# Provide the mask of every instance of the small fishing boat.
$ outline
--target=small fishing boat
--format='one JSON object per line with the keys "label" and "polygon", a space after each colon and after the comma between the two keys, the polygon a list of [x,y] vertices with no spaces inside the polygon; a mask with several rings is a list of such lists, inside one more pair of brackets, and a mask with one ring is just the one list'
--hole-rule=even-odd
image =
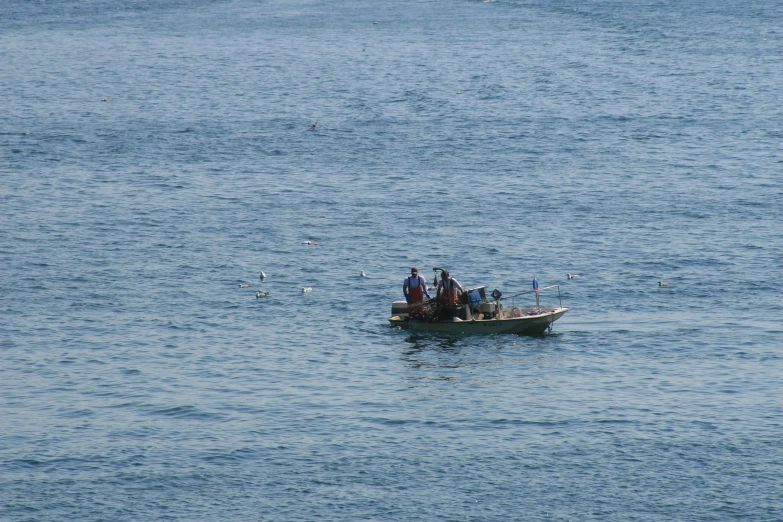
{"label": "small fishing boat", "polygon": [[[461,293],[456,303],[445,300],[439,295],[419,303],[408,303],[404,301],[395,301],[392,305],[392,316],[389,320],[390,326],[424,332],[438,332],[450,334],[504,334],[533,335],[542,334],[551,329],[553,323],[569,310],[562,306],[559,284],[541,288],[534,277],[533,290],[521,292],[507,297],[502,297],[502,293],[496,289],[491,293],[492,301],[488,300],[485,294],[485,287],[467,289]],[[556,289],[559,307],[540,307],[540,296],[544,291],[553,293]],[[535,307],[521,307],[516,304],[517,299],[528,294],[535,294]]]}

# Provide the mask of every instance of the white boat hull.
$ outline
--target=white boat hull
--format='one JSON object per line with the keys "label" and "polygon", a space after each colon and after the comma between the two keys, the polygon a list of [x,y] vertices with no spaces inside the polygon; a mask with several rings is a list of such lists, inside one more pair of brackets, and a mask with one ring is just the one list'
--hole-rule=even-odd
{"label": "white boat hull", "polygon": [[543,334],[550,326],[554,322],[567,312],[569,308],[551,308],[538,311],[526,310],[522,316],[497,319],[465,320],[426,322],[408,318],[405,314],[389,318],[390,325],[415,331],[448,333],[449,334],[507,334],[530,335]]}

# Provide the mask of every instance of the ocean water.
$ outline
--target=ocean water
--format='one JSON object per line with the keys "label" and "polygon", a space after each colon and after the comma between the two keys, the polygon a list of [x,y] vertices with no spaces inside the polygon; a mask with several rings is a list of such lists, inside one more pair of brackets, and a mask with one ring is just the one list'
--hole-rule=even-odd
{"label": "ocean water", "polygon": [[[783,11],[775,1],[460,1],[49,0],[0,2],[0,521],[90,520],[455,520],[783,520],[783,298],[783,111]],[[389,328],[387,318],[412,264],[431,280],[431,267],[446,266],[463,285],[501,289],[506,295],[529,289],[534,275],[545,286],[558,284],[568,312],[546,336],[419,336]]]}

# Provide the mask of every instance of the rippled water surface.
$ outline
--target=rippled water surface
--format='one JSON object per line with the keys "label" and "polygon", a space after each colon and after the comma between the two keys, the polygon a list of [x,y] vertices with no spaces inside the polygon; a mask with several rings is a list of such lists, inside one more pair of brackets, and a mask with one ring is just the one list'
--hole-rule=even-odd
{"label": "rippled water surface", "polygon": [[[57,1],[0,3],[0,520],[783,520],[782,372],[783,138],[780,87],[783,83],[783,12],[773,0],[755,2],[465,1]],[[567,313],[544,337],[414,335],[388,327],[390,303],[401,298],[402,280],[415,263],[430,280],[432,266],[447,266],[463,285],[527,291],[534,274],[544,286],[560,284]]]}

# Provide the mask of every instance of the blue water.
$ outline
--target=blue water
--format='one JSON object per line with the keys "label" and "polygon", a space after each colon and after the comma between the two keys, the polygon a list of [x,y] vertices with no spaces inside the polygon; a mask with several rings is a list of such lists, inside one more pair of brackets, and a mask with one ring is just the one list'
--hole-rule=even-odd
{"label": "blue water", "polygon": [[[778,2],[580,1],[208,1],[50,1],[0,2],[0,519],[14,521],[89,520],[460,520],[783,520],[783,298],[783,111],[783,13]],[[413,335],[391,329],[386,321],[412,264],[431,280],[433,266],[446,266],[463,285],[522,292],[536,275],[542,286],[560,284],[567,314],[542,337]]]}

